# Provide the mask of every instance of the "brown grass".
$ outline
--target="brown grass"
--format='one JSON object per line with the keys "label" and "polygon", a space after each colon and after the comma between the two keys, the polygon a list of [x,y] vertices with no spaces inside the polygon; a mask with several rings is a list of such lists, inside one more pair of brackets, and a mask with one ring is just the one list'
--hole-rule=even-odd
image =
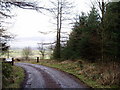
{"label": "brown grass", "polygon": [[81,74],[85,75],[85,76],[94,80],[103,85],[120,85],[120,64],[115,62],[103,63],[88,63],[84,62],[83,65],[84,63],[83,68],[77,73]]}
{"label": "brown grass", "polygon": [[[86,84],[88,81],[91,83],[87,84],[93,87],[103,87],[101,86],[105,87],[103,86],[108,87],[120,87],[120,63],[116,62],[110,62],[104,63],[106,62],[102,63],[101,62],[91,63],[86,61],[80,60],[74,61],[68,60],[60,62],[59,62],[55,60],[40,60],[39,64],[38,62],[37,64],[45,65],[48,66],[61,69],[61,70],[74,74],[72,75],[76,75],[78,77],[84,76],[82,77],[84,82],[86,79]],[[32,60],[28,62],[32,63],[36,64],[36,63],[36,60]],[[94,82],[96,83],[93,83]]]}

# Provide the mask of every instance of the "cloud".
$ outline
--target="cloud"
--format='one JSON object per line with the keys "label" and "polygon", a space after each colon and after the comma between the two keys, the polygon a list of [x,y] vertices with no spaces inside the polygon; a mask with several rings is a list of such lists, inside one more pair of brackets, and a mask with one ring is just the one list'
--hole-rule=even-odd
{"label": "cloud", "polygon": [[20,37],[15,39],[14,42],[10,42],[11,47],[23,47],[21,48],[29,46],[30,47],[37,47],[37,43],[44,42],[51,42],[49,41],[53,42],[55,39],[56,38],[50,35],[46,35],[48,36],[41,36],[37,37],[39,36],[35,37]]}
{"label": "cloud", "polygon": [[119,2],[120,0],[110,0],[113,2]]}
{"label": "cloud", "polygon": [[[53,26],[50,22],[51,17],[49,17],[49,13],[45,13],[48,15],[44,15],[35,11],[31,10],[18,9],[18,8],[13,11],[16,12],[17,16],[15,18],[15,23],[13,27],[9,29],[9,33],[10,32],[16,35],[17,35],[15,39],[9,44],[13,47],[26,47],[24,46],[36,47],[38,42],[44,41],[45,42],[51,42],[55,40],[56,35],[55,33],[53,34],[43,35],[38,32],[41,31],[46,32],[50,31],[54,31],[53,27],[56,28],[56,26]],[[88,4],[90,1],[91,0],[84,1],[86,0],[71,0],[74,1],[76,3],[76,7],[72,13],[80,12],[79,13],[82,11],[86,12],[89,11],[90,8]],[[70,29],[66,29],[66,31],[70,32]],[[49,0],[45,0],[47,1]]]}

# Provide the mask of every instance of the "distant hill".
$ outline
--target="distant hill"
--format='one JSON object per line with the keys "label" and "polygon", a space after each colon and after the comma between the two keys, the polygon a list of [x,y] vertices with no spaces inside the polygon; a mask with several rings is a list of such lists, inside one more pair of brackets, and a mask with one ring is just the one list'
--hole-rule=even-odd
{"label": "distant hill", "polygon": [[[10,50],[22,50],[24,48],[22,47],[11,47]],[[31,47],[32,50],[38,50],[37,47]]]}

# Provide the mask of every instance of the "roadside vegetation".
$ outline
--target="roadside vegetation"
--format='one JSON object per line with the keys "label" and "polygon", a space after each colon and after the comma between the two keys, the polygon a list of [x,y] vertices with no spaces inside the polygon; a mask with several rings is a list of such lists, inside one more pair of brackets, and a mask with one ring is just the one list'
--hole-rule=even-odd
{"label": "roadside vegetation", "polygon": [[21,88],[21,85],[24,79],[25,75],[24,74],[24,70],[20,67],[10,65],[12,64],[7,63],[3,63],[2,66],[2,88]]}
{"label": "roadside vegetation", "polygon": [[63,61],[61,62],[54,60],[40,60],[40,63],[32,62],[31,60],[31,63],[35,64],[39,64],[51,67],[56,68],[69,73],[75,76],[81,80],[82,81],[89,86],[93,88],[120,88],[120,82],[119,84],[120,79],[120,75],[119,64],[114,62],[108,63],[101,63],[95,62],[97,63],[92,63],[87,61],[79,60],[74,61],[70,60]]}
{"label": "roadside vegetation", "polygon": [[[56,60],[55,62],[59,62],[57,63],[51,62],[41,63],[41,64],[49,66],[56,67],[73,74],[80,78],[81,79],[86,83],[92,87],[96,87],[100,88],[105,87],[116,88],[120,86],[120,68],[119,70],[120,64],[120,51],[119,53],[120,47],[120,38],[119,40],[120,34],[120,24],[119,26],[120,20],[120,2],[111,2],[107,3],[103,0],[100,2],[96,2],[96,4],[92,6],[90,12],[86,13],[84,12],[80,13],[73,24],[72,32],[70,33],[69,38],[64,45],[59,40],[59,47],[57,47],[57,43],[53,51],[53,57],[52,59]],[[68,60],[66,64],[65,64],[61,62],[66,62],[63,60]],[[57,51],[59,48],[59,52]]]}

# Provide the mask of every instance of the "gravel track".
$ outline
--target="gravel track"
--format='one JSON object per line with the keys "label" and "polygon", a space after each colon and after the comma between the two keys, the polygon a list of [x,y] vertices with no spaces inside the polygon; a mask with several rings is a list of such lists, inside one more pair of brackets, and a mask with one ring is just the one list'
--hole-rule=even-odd
{"label": "gravel track", "polygon": [[24,69],[26,73],[26,77],[24,83],[23,88],[89,88],[86,85],[82,84],[80,80],[69,74],[53,68],[48,67],[41,65],[36,64],[24,63],[17,63],[14,65],[22,67]]}

